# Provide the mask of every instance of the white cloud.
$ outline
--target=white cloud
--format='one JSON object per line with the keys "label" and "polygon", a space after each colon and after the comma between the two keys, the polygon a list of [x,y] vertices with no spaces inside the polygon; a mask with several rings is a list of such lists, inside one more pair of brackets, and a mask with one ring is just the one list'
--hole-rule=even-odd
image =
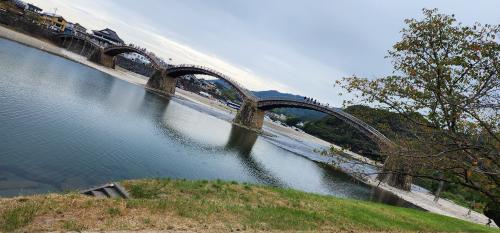
{"label": "white cloud", "polygon": [[172,58],[174,64],[192,64],[205,66],[216,70],[229,76],[235,80],[241,83],[247,88],[251,90],[265,90],[274,89],[286,92],[292,92],[293,88],[264,77],[257,76],[251,69],[237,66],[218,58],[214,55],[203,53],[195,50],[188,46],[159,34],[152,31],[149,27],[142,24],[137,20],[130,20],[125,21],[114,17],[108,14],[104,7],[100,7],[93,2],[86,1],[81,4],[76,3],[76,1],[38,0],[33,0],[34,4],[38,5],[46,10],[58,7],[58,14],[62,15],[70,21],[78,22],[90,29],[100,29],[108,27],[114,30],[126,41],[144,47],[160,56],[164,59]]}
{"label": "white cloud", "polygon": [[384,58],[393,43],[399,39],[404,18],[422,18],[421,9],[437,7],[443,12],[456,14],[459,20],[467,24],[477,21],[484,23],[498,23],[500,18],[497,12],[500,6],[499,1],[483,0],[472,1],[460,0],[450,0],[436,1],[431,0],[411,1],[386,0],[375,3],[371,0],[340,1],[322,0],[307,1],[299,0],[289,0],[284,4],[282,0],[233,1],[177,0],[145,0],[139,1],[129,0],[101,1],[79,0],[32,0],[46,10],[58,7],[58,12],[70,20],[79,22],[90,28],[97,29],[108,27],[116,31],[124,40],[147,48],[164,58],[172,58],[174,63],[189,63],[207,66],[215,69],[232,77],[252,90],[266,90],[273,89],[312,97],[336,106],[340,105],[347,95],[339,96],[345,90],[333,87],[333,83],[342,77],[354,74],[366,77],[378,77],[391,72],[392,68],[390,62]]}

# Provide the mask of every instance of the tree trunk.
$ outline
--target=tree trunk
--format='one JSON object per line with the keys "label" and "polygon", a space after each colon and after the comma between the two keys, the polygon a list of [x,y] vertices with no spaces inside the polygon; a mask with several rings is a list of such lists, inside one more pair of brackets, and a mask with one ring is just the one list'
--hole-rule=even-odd
{"label": "tree trunk", "polygon": [[379,174],[377,178],[393,187],[407,191],[411,191],[412,176],[408,175],[411,171],[409,166],[408,166],[403,162],[399,161],[398,156],[389,156],[386,160],[381,174]]}
{"label": "tree trunk", "polygon": [[487,204],[484,210],[484,214],[495,222],[497,226],[500,226],[500,204],[496,203],[492,201]]}
{"label": "tree trunk", "polygon": [[[438,202],[439,199],[444,185],[444,180],[443,182],[442,179],[439,183],[439,185],[437,191],[436,190],[435,195],[434,202]],[[443,175],[441,172],[440,177],[441,180],[443,177]]]}

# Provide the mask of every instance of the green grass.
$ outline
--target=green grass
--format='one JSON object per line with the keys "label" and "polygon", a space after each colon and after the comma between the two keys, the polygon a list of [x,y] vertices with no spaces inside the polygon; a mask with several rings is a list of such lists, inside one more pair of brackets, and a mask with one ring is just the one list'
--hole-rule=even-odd
{"label": "green grass", "polygon": [[4,212],[1,216],[0,224],[0,228],[8,232],[30,224],[34,217],[38,209],[38,204],[31,202],[27,202],[21,201],[21,203],[17,206]]}
{"label": "green grass", "polygon": [[113,217],[121,215],[121,213],[120,209],[119,209],[115,207],[109,207],[111,208],[107,208],[107,213],[111,216]]}
{"label": "green grass", "polygon": [[63,225],[64,230],[70,231],[74,231],[78,232],[82,231],[86,229],[85,226],[80,224],[76,221],[72,219],[71,220],[65,221]]}
{"label": "green grass", "polygon": [[151,201],[148,205],[154,209],[160,206],[175,211],[181,216],[201,220],[208,216],[224,221],[231,218],[228,216],[238,216],[238,223],[254,229],[267,230],[312,230],[320,228],[328,228],[340,230],[393,231],[423,231],[433,232],[437,231],[448,232],[499,232],[483,226],[448,217],[412,209],[401,208],[369,202],[344,199],[301,192],[293,190],[217,181],[213,182],[202,181],[156,180],[146,181],[127,181],[123,183],[133,197]]}
{"label": "green grass", "polygon": [[0,199],[0,231],[23,231],[98,230],[186,230],[208,232],[223,232],[245,230],[252,232],[265,231],[298,232],[336,232],[340,231],[367,232],[500,232],[494,229],[452,218],[413,209],[402,208],[369,202],[338,198],[307,193],[293,190],[221,181],[197,181],[152,179],[121,182],[133,197],[129,199],[96,199],[72,193],[60,195],[37,196],[19,199]]}

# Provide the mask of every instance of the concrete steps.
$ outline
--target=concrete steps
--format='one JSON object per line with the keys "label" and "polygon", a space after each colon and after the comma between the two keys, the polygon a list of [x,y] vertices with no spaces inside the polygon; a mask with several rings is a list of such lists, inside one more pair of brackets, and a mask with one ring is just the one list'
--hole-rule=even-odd
{"label": "concrete steps", "polygon": [[120,184],[116,183],[110,183],[104,185],[80,191],[80,193],[85,195],[92,196],[98,198],[122,198],[126,199],[130,197],[128,193]]}

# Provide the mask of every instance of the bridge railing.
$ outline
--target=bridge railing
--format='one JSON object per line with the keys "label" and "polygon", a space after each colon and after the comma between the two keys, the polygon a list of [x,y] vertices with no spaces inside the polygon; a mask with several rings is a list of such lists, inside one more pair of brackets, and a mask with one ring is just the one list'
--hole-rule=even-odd
{"label": "bridge railing", "polygon": [[89,36],[84,36],[72,34],[62,33],[58,34],[57,33],[56,37],[72,37],[87,41],[88,42],[99,48],[103,48],[103,46],[99,45],[100,44],[94,42]]}
{"label": "bridge railing", "polygon": [[325,104],[318,101],[315,101],[304,98],[306,97],[296,96],[275,96],[271,95],[271,96],[262,97],[258,97],[258,100],[261,101],[274,101],[272,100],[281,101],[292,101],[300,103],[308,104],[313,105],[318,107],[327,108],[332,108],[328,105],[330,104]]}
{"label": "bridge railing", "polygon": [[148,52],[136,47],[128,45],[113,45],[103,48],[106,49],[118,49],[125,48],[131,50],[131,52],[136,53],[143,56],[148,59],[151,63],[151,64],[157,68],[166,68],[160,60],[161,59],[157,57],[152,55]]}
{"label": "bridge railing", "polygon": [[143,51],[139,48],[133,46],[127,45],[109,45],[111,44],[102,45],[97,41],[90,36],[86,35],[74,34],[62,33],[60,33],[55,36],[60,37],[71,37],[76,38],[87,41],[89,43],[98,48],[105,49],[116,47],[117,48],[131,48],[135,52],[140,54],[146,57],[151,60],[154,66],[157,66],[157,68],[166,68],[160,60],[161,60],[159,57],[151,55],[148,51]]}
{"label": "bridge railing", "polygon": [[286,97],[280,96],[272,97],[274,96],[269,96],[264,98],[259,98],[259,101],[289,101],[296,102],[300,104],[306,104],[325,109],[325,110],[333,112],[353,122],[362,127],[369,132],[374,135],[381,140],[388,144],[393,144],[393,142],[386,137],[386,136],[370,125],[361,120],[354,116],[344,111],[340,108],[332,107],[327,104],[323,104],[319,102],[311,101],[306,99],[302,99],[299,97]]}
{"label": "bridge railing", "polygon": [[234,86],[246,96],[244,97],[250,98],[254,100],[257,100],[257,98],[252,92],[247,89],[237,81],[226,75],[221,73],[220,72],[210,68],[198,65],[186,64],[178,64],[180,65],[175,65],[171,68],[194,68],[198,69],[205,70],[223,78],[224,80],[230,83]]}
{"label": "bridge railing", "polygon": [[371,133],[375,135],[380,139],[388,143],[389,144],[393,144],[391,140],[388,139],[385,135],[381,133],[370,125],[348,113],[340,109],[336,109],[332,111],[334,111],[339,114],[348,119],[354,122],[363,127]]}

